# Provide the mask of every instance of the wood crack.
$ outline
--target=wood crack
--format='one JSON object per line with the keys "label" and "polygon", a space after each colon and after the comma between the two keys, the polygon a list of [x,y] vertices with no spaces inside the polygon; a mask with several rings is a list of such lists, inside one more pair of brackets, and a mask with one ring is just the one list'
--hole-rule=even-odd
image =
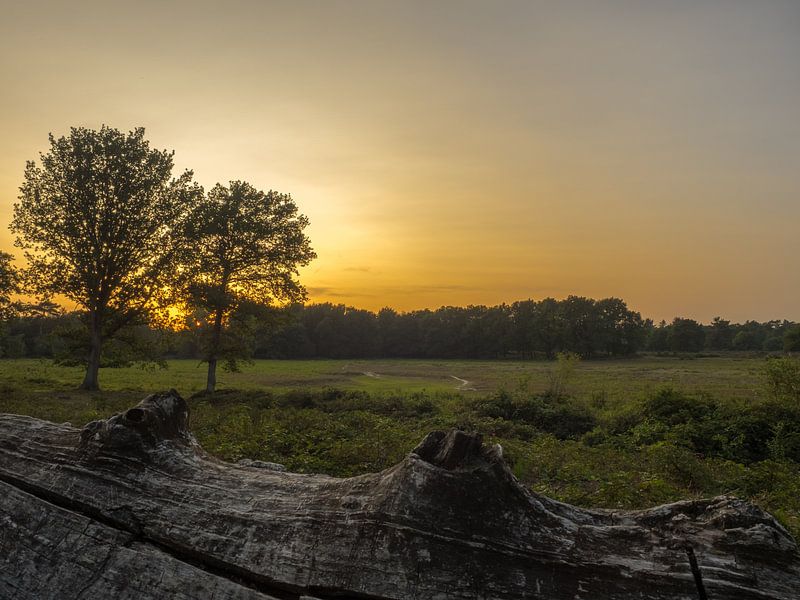
{"label": "wood crack", "polygon": [[[136,543],[147,544],[179,561],[219,577],[279,600],[300,600],[307,596],[313,596],[321,600],[340,600],[344,598],[350,598],[354,600],[395,600],[390,598],[337,589],[313,586],[308,587],[284,586],[268,578],[188,549],[164,543],[147,535],[138,523],[134,526],[110,517],[94,508],[77,502],[52,490],[33,485],[0,469],[0,481],[21,491],[60,508],[83,516],[116,530],[131,535],[121,546],[130,548]],[[112,547],[100,566],[87,584],[75,598],[80,598],[101,576],[117,549]]]}
{"label": "wood crack", "polygon": [[689,562],[691,570],[698,592],[698,596],[699,600],[708,600],[708,598],[703,581],[702,574],[693,548],[691,545],[687,545],[685,549]]}

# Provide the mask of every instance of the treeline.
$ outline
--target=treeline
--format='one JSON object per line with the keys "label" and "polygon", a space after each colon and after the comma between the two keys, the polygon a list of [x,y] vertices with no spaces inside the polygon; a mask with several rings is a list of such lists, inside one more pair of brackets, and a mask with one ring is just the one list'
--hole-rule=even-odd
{"label": "treeline", "polygon": [[401,313],[387,307],[377,313],[331,304],[289,307],[291,318],[256,350],[257,354],[266,357],[306,358],[317,357],[344,358],[367,357],[404,358],[451,358],[554,357],[558,352],[569,351],[586,357],[631,355],[644,348],[646,337],[646,323],[639,313],[629,310],[622,300],[614,298],[600,300],[572,296],[563,300],[547,299],[539,301],[528,300],[494,306],[441,307],[435,310],[420,310]]}
{"label": "treeline", "polygon": [[[563,300],[528,300],[494,306],[442,307],[438,309],[398,312],[388,307],[376,312],[328,303],[269,308],[242,303],[231,317],[219,353],[225,357],[227,347],[236,349],[230,356],[287,359],[324,358],[551,358],[561,352],[573,352],[586,358],[631,356],[639,352],[766,351],[800,351],[800,326],[790,321],[747,322],[740,324],[716,318],[708,325],[684,317],[655,325],[615,297],[600,300],[571,296]],[[66,363],[83,364],[89,339],[82,313],[67,313],[54,304],[33,304],[7,321],[0,337],[0,351],[4,357],[46,357]],[[102,364],[108,366],[173,358],[202,359],[206,329],[204,321],[193,316],[176,329],[138,325],[125,329],[104,349]]]}
{"label": "treeline", "polygon": [[748,321],[742,324],[735,323],[716,317],[710,324],[704,325],[690,319],[676,318],[669,324],[663,321],[649,330],[647,350],[657,352],[670,351],[679,352],[722,351],[763,351],[767,352],[796,351],[800,350],[800,326],[788,320],[776,320],[764,322]]}

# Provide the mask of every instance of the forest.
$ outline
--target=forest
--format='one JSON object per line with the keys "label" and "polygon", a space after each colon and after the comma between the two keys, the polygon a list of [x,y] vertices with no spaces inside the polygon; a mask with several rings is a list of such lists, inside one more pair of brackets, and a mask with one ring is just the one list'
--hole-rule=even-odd
{"label": "forest", "polygon": [[[788,320],[778,321],[734,323],[717,317],[707,325],[685,317],[657,324],[628,308],[624,301],[613,297],[601,300],[572,296],[565,299],[527,300],[493,306],[441,307],[435,310],[400,312],[385,307],[376,313],[339,304],[292,304],[280,307],[241,303],[231,315],[230,325],[224,330],[220,353],[230,367],[247,358],[301,359],[306,358],[425,358],[536,359],[554,358],[559,352],[572,352],[584,358],[630,357],[642,352],[669,353],[736,352],[790,352],[800,350],[800,325]],[[16,312],[5,321],[0,337],[1,356],[12,358],[51,358],[65,364],[79,364],[89,349],[85,312],[68,312],[54,303],[19,304]],[[160,327],[140,323],[122,329],[104,350],[103,365],[110,366],[177,358],[202,359],[208,325],[194,314],[183,320]]]}

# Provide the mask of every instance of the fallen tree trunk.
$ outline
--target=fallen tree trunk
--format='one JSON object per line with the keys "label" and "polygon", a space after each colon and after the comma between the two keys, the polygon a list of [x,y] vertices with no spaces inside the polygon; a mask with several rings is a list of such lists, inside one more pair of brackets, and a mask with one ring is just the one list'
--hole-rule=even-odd
{"label": "fallen tree trunk", "polygon": [[580,509],[534,494],[520,485],[503,462],[500,447],[484,448],[478,436],[455,431],[430,433],[404,461],[384,472],[343,479],[223,463],[205,454],[188,431],[188,407],[176,392],[153,395],[124,413],[79,429],[15,415],[0,415],[0,598],[205,598],[520,599],[524,598],[601,600],[607,598],[674,599],[796,599],[800,593],[800,563],[794,539],[769,515],[751,504],[729,497],[675,503],[641,511],[624,512]]}

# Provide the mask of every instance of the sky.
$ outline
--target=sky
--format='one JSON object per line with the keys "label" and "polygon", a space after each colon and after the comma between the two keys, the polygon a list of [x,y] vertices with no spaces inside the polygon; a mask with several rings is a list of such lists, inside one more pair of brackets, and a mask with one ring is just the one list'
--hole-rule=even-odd
{"label": "sky", "polygon": [[319,257],[300,273],[312,301],[341,303],[374,310],[386,305],[405,310],[578,295],[623,298],[630,307],[651,318],[800,319],[800,2],[716,0],[612,1],[365,1],[83,2],[0,1],[0,248],[13,251],[9,224],[26,163],[48,149],[47,135],[66,135],[71,126],[131,128],[143,126],[153,147],[175,150],[176,173],[189,167],[204,187],[236,179],[291,194],[311,223],[307,232]]}

